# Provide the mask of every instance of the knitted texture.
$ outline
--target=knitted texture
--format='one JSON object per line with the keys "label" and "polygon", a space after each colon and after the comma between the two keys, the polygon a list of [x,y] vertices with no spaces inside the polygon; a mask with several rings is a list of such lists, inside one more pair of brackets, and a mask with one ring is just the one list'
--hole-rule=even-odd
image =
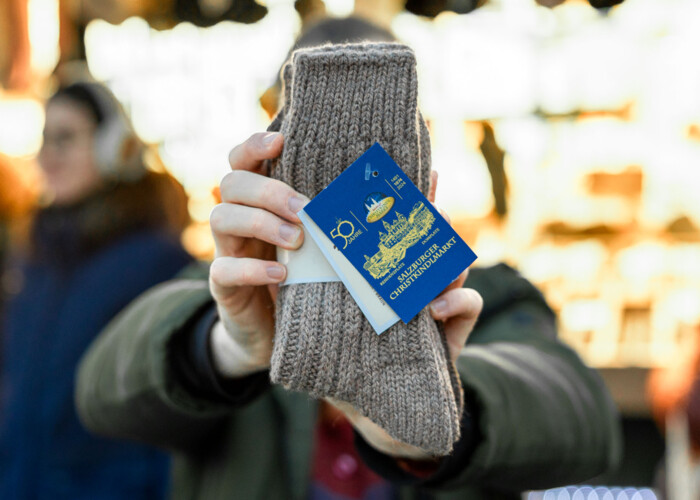
{"label": "knitted texture", "polygon": [[[441,330],[425,308],[409,324],[397,323],[381,335],[376,334],[342,283],[333,282],[300,284],[281,287],[277,297],[275,339],[271,365],[271,380],[293,390],[304,391],[317,398],[327,397],[347,402],[398,440],[418,447],[435,455],[448,455],[458,437],[463,403],[462,389]],[[427,128],[417,108],[417,84],[414,53],[401,44],[382,43],[326,46],[296,51],[282,71],[285,92],[283,108],[268,129],[281,131],[286,139],[281,158],[270,163],[271,174],[312,199],[377,140],[426,196],[430,180],[430,144]]]}

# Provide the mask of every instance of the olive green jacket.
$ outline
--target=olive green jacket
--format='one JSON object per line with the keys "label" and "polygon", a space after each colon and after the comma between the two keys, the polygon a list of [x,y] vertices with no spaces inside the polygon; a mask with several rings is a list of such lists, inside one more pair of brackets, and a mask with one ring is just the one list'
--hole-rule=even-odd
{"label": "olive green jacket", "polygon": [[[313,434],[318,403],[304,395],[273,386],[244,406],[227,404],[190,391],[173,373],[172,346],[175,338],[193,327],[191,319],[212,304],[205,273],[159,285],[136,300],[105,329],[83,358],[78,375],[76,401],[83,423],[94,432],[114,437],[139,440],[172,450],[174,457],[172,491],[173,499],[305,499],[309,483]],[[577,483],[602,473],[620,460],[621,444],[616,411],[599,376],[584,365],[577,355],[556,339],[555,318],[537,290],[508,266],[500,265],[493,268],[472,270],[466,285],[479,290],[486,306],[457,364],[466,392],[477,407],[479,444],[450,477],[429,486],[419,484],[399,487],[401,498],[470,499],[518,498],[516,491]]]}

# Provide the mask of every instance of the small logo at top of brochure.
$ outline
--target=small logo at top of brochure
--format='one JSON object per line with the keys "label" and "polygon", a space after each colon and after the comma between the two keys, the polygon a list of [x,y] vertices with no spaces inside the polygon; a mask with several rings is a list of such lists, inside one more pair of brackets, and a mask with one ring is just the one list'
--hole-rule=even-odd
{"label": "small logo at top of brochure", "polygon": [[382,193],[376,192],[368,195],[364,202],[364,207],[366,214],[366,221],[370,223],[378,221],[387,214],[394,204],[394,197],[388,197]]}

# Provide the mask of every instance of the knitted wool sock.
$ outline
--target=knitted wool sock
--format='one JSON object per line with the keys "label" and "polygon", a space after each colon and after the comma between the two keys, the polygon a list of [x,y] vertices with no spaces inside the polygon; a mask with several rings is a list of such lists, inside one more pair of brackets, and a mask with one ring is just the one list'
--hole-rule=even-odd
{"label": "knitted wool sock", "polygon": [[[290,389],[304,391],[316,397],[328,397],[347,402],[398,440],[421,448],[436,455],[448,454],[459,437],[459,423],[463,403],[461,385],[451,361],[444,337],[426,308],[407,325],[399,322],[381,335],[375,333],[344,286],[336,282],[282,286],[277,299],[277,328],[271,366],[271,380]],[[270,165],[272,175],[312,198],[377,140],[425,195],[428,191],[430,164],[429,138],[425,124],[417,110],[417,88],[414,57],[411,50],[400,44],[358,44],[324,47],[297,51],[283,71],[285,98],[283,109],[270,126],[270,130],[281,130],[286,140],[281,158]]]}

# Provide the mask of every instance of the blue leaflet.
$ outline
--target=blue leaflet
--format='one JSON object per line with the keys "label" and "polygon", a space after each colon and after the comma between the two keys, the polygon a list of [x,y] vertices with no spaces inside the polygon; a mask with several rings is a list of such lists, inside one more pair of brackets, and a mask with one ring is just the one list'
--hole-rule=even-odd
{"label": "blue leaflet", "polygon": [[379,144],[375,143],[303,209],[308,215],[406,324],[476,259],[476,255],[457,234]]}

